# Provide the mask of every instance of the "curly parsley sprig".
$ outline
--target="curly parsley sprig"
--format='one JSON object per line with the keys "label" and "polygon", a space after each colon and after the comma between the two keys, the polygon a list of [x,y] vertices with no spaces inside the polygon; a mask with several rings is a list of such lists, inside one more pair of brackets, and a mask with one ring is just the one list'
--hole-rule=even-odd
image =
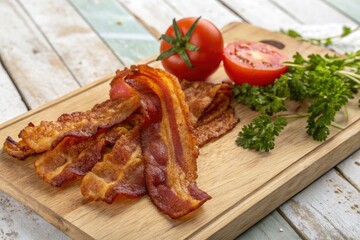
{"label": "curly parsley sprig", "polygon": [[354,53],[348,54],[344,57],[325,55],[312,54],[306,59],[298,53],[293,56],[293,61],[284,63],[285,65],[289,66],[289,70],[274,82],[274,84],[264,87],[251,86],[247,84],[233,86],[233,95],[236,101],[244,104],[261,113],[259,117],[255,118],[252,123],[244,126],[238,137],[236,143],[241,146],[259,151],[268,151],[273,149],[275,137],[279,135],[281,131],[287,124],[286,117],[270,117],[275,113],[286,110],[285,100],[290,99],[298,101],[308,99],[310,103],[307,113],[300,117],[307,117],[306,133],[314,139],[320,141],[326,140],[330,132],[329,126],[333,124],[336,113],[354,97],[360,87],[360,51]]}
{"label": "curly parsley sprig", "polygon": [[273,119],[267,114],[262,114],[256,118],[249,124],[244,126],[242,130],[238,135],[236,142],[237,145],[241,145],[245,149],[249,148],[258,151],[268,151],[274,148],[275,144],[274,143],[275,139],[287,124],[287,121],[285,117],[277,117]]}

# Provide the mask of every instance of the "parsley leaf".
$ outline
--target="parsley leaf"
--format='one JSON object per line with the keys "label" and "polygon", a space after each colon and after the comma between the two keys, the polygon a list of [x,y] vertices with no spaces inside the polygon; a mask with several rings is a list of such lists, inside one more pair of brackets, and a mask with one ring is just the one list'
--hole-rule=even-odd
{"label": "parsley leaf", "polygon": [[249,124],[244,126],[241,132],[240,132],[236,141],[237,145],[241,145],[244,149],[253,149],[257,151],[268,151],[274,148],[275,144],[274,143],[275,139],[287,124],[286,118],[282,117],[277,117],[273,120],[269,115],[263,114],[253,120],[253,122]]}
{"label": "parsley leaf", "polygon": [[286,105],[285,107],[284,101],[287,97],[276,95],[272,90],[272,88],[260,87],[256,86],[252,86],[246,83],[241,85],[233,85],[233,96],[238,103],[243,103],[248,106],[253,110],[255,110],[261,113],[272,115],[273,113],[286,110]]}
{"label": "parsley leaf", "polygon": [[344,37],[347,36],[353,32],[353,31],[350,27],[346,26],[343,26],[343,30],[341,35],[340,36],[340,37]]}
{"label": "parsley leaf", "polygon": [[336,75],[329,69],[325,66],[319,65],[314,71],[309,73],[310,77],[317,80],[311,83],[311,89],[310,93],[312,98],[312,102],[308,109],[309,115],[307,122],[307,134],[313,137],[316,140],[321,141],[325,141],[330,132],[327,126],[329,126],[334,119],[337,112],[347,103],[349,99],[353,97],[351,89],[346,84],[342,78]]}

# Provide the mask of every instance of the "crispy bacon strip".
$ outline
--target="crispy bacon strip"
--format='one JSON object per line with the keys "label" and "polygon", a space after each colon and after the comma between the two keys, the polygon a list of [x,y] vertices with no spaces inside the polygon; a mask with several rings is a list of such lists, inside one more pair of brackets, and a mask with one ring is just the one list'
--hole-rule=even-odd
{"label": "crispy bacon strip", "polygon": [[35,160],[35,168],[37,173],[44,181],[49,183],[53,186],[60,187],[77,180],[83,176],[92,169],[95,164],[102,159],[103,152],[106,146],[112,146],[119,139],[120,135],[124,133],[124,128],[120,123],[120,126],[115,125],[112,129],[101,129],[94,137],[87,137],[67,136],[54,148],[44,153]]}
{"label": "crispy bacon strip", "polygon": [[21,139],[18,143],[10,137],[7,138],[4,144],[4,150],[10,155],[20,159],[26,158],[28,156],[35,153],[40,153],[49,150],[54,147],[66,136],[91,137],[97,133],[98,129],[103,128],[108,128],[124,120],[140,106],[140,98],[133,90],[132,94],[127,93],[126,97],[113,100],[109,100],[97,105],[90,110],[85,112],[76,112],[69,114],[63,114],[55,121],[43,121],[37,126],[31,123],[20,132],[19,137]]}
{"label": "crispy bacon strip", "polygon": [[145,174],[146,186],[151,199],[158,208],[172,218],[178,218],[185,215],[201,206],[204,202],[211,198],[208,194],[198,188],[196,184],[197,173],[196,160],[199,153],[196,145],[196,141],[193,134],[187,105],[185,102],[185,97],[176,78],[163,70],[155,69],[145,65],[138,65],[126,70],[128,74],[125,81],[141,93],[141,102],[144,113],[144,122],[142,127],[141,140],[142,150],[145,162]]}
{"label": "crispy bacon strip", "polygon": [[203,114],[205,110],[210,106],[214,99],[217,94],[222,91],[225,91],[226,88],[228,88],[227,84],[218,84],[216,85],[204,82],[191,82],[183,80],[181,83],[181,87],[184,92],[185,96],[185,100],[189,107],[190,114],[192,118],[194,126],[198,120]]}
{"label": "crispy bacon strip", "polygon": [[146,191],[144,175],[144,166],[141,152],[139,126],[138,126],[130,130],[125,129],[126,131],[115,144],[111,152],[105,154],[102,162],[98,162],[94,167],[91,172],[87,173],[83,179],[81,185],[81,191],[85,200],[102,200],[108,203],[112,203],[115,199],[120,197],[137,198],[146,194]]}
{"label": "crispy bacon strip", "polygon": [[230,108],[224,112],[221,116],[217,118],[212,121],[202,125],[198,125],[195,129],[194,131],[197,141],[197,145],[200,147],[204,145],[210,141],[217,139],[225,134],[234,128],[239,121],[234,112],[234,109]]}
{"label": "crispy bacon strip", "polygon": [[239,120],[236,116],[234,111],[230,104],[231,102],[231,93],[229,84],[218,84],[216,85],[204,82],[192,82],[182,81],[181,84],[183,90],[192,116],[192,122],[194,126],[194,130],[198,146],[200,147],[207,143],[220,137],[228,132],[235,127]]}
{"label": "crispy bacon strip", "polygon": [[231,103],[230,97],[226,94],[225,94],[221,92],[217,93],[210,105],[205,109],[202,115],[198,118],[195,126],[198,126],[203,125],[209,123],[222,116],[230,107],[230,101]]}
{"label": "crispy bacon strip", "polygon": [[53,149],[42,154],[35,162],[35,168],[38,174],[44,181],[49,183],[53,186],[60,187],[66,184],[74,181],[78,179],[91,169],[100,158],[101,160],[101,156],[102,151],[105,146],[105,140],[96,141],[96,138],[91,137],[90,139],[82,137],[71,136],[67,136]]}

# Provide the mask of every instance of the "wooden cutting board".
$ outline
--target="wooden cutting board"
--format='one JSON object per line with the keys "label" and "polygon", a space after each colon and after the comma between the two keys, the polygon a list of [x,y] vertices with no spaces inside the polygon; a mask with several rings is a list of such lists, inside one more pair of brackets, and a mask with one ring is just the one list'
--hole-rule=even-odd
{"label": "wooden cutting board", "polygon": [[[4,151],[0,151],[0,189],[32,209],[71,237],[78,239],[122,239],[179,239],[186,238],[205,239],[234,238],[341,161],[360,147],[360,116],[356,101],[348,104],[348,121],[342,121],[343,116],[339,115],[339,120],[346,128],[341,131],[331,128],[331,135],[326,142],[316,142],[306,135],[305,130],[306,123],[304,119],[292,120],[276,141],[276,148],[268,153],[259,153],[237,147],[234,142],[240,129],[254,117],[256,113],[243,106],[237,106],[237,113],[242,120],[234,130],[218,140],[203,147],[198,162],[198,186],[209,193],[213,198],[196,211],[178,220],[172,220],[158,211],[147,196],[137,200],[121,199],[111,205],[101,202],[84,203],[77,183],[62,189],[53,188],[41,180],[34,171],[33,163],[36,156],[30,157],[24,161],[19,161],[8,156]],[[60,114],[90,109],[93,105],[107,99],[110,80],[108,76],[46,105],[0,125],[0,140],[4,141],[7,136],[15,136],[30,122],[37,124],[42,120],[55,120]],[[323,54],[329,51],[300,42],[286,36],[242,23],[233,23],[222,29],[226,43],[241,40],[259,41],[264,40],[277,40],[285,45],[284,52],[290,57],[297,51],[305,55],[315,52]],[[211,77],[210,81],[219,82],[227,79],[222,67]],[[297,105],[292,103],[289,109],[296,109]],[[159,67],[159,62],[153,65]]]}

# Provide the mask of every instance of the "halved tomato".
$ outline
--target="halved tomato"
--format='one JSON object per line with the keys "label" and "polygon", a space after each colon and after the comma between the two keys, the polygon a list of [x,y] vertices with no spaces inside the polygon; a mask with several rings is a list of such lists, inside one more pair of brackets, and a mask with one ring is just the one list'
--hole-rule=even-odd
{"label": "halved tomato", "polygon": [[240,41],[238,42],[232,43],[227,46],[224,51],[223,60],[224,67],[227,74],[231,80],[238,84],[248,83],[252,85],[263,86],[273,83],[279,76],[287,71],[287,66],[280,64],[288,59],[276,48],[264,43],[258,42]]}

